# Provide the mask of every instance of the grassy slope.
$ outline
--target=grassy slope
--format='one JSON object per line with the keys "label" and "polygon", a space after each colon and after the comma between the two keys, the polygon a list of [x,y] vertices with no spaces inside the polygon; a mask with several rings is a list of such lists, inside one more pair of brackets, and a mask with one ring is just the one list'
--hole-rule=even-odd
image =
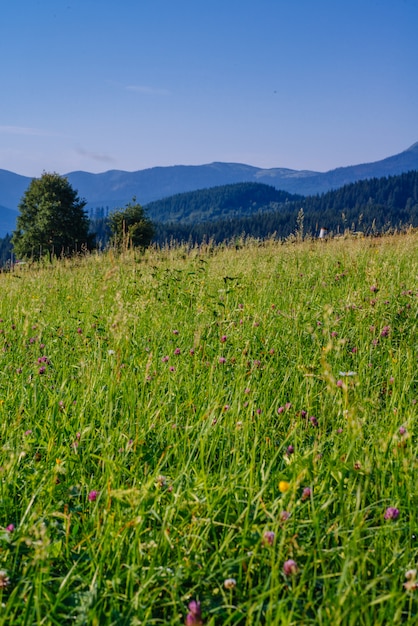
{"label": "grassy slope", "polygon": [[[1,448],[0,566],[11,580],[2,590],[0,624],[183,624],[190,599],[201,600],[204,624],[395,624],[418,618],[417,597],[403,588],[405,572],[416,565],[418,546],[417,491],[417,234],[386,239],[281,245],[270,242],[231,249],[149,251],[143,256],[98,256],[0,276],[0,420]],[[297,561],[298,574],[285,577],[282,564],[289,559]],[[384,520],[387,507],[400,509],[397,520]],[[266,530],[276,533],[272,547],[262,539]],[[234,577],[237,587],[227,591],[223,580]],[[308,486],[312,496],[301,498]]]}

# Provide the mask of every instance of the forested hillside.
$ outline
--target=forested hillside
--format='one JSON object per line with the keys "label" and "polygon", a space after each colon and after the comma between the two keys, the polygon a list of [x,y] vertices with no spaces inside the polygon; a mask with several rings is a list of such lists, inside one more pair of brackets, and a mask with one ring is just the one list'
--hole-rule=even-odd
{"label": "forested hillside", "polygon": [[[254,215],[242,214],[238,216],[233,211],[231,217],[225,216],[217,220],[208,220],[202,223],[157,223],[157,241],[161,243],[172,240],[199,242],[206,239],[212,239],[217,242],[243,235],[263,238],[273,235],[284,238],[302,227],[304,234],[316,235],[321,227],[325,227],[332,233],[340,233],[348,229],[353,231],[360,230],[366,233],[373,232],[381,232],[390,228],[403,228],[409,225],[418,226],[418,170],[396,176],[376,178],[346,185],[340,189],[323,194],[289,201],[274,209],[260,206]],[[303,225],[297,223],[303,209]],[[231,195],[235,186],[230,186]],[[206,190],[205,197],[210,190]]]}
{"label": "forested hillside", "polygon": [[220,219],[253,215],[260,211],[275,210],[283,208],[290,202],[301,201],[303,196],[291,194],[287,192],[278,190],[271,186],[259,183],[237,183],[239,184],[225,185],[179,194],[157,201],[150,203],[145,207],[150,218],[159,222],[180,222],[194,224],[199,222],[216,220]]}
{"label": "forested hillside", "polygon": [[[155,243],[162,245],[170,241],[199,243],[210,239],[217,243],[246,235],[258,238],[276,237],[285,238],[292,234],[317,236],[320,228],[327,228],[331,235],[351,231],[361,231],[366,234],[383,232],[392,229],[403,229],[409,225],[418,226],[418,171],[412,171],[401,175],[365,180],[349,184],[337,190],[314,196],[305,197],[291,194],[261,183],[241,183],[216,187],[177,195],[149,204],[145,207],[156,228]],[[95,232],[98,249],[103,249],[107,244],[110,233],[108,225],[109,209],[97,208],[89,212],[91,234]],[[0,241],[0,266],[10,259],[11,251],[10,236]]]}

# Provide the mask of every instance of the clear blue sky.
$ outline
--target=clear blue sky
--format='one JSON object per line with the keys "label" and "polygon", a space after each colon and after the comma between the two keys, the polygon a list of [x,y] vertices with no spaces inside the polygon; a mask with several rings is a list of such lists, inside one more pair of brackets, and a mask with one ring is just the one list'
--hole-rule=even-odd
{"label": "clear blue sky", "polygon": [[77,170],[99,172],[111,169],[133,170],[177,164],[200,164],[218,161],[246,163],[261,167],[283,167],[324,171],[335,167],[374,161],[402,151],[418,140],[418,0],[12,0],[2,2],[0,28],[0,168],[38,177],[44,170],[62,174]]}

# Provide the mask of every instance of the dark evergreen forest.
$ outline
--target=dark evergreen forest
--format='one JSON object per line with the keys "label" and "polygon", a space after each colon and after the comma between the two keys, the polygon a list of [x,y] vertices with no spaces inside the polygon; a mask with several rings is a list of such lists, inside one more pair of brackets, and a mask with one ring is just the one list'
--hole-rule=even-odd
{"label": "dark evergreen forest", "polygon": [[[293,197],[289,195],[273,207],[273,201],[264,204],[259,200],[255,210],[251,214],[249,209],[238,216],[234,209],[229,215],[224,203],[223,216],[219,219],[216,212],[211,213],[210,208],[201,209],[201,213],[206,215],[205,221],[189,223],[185,220],[156,223],[156,242],[161,244],[173,241],[183,241],[198,243],[211,239],[216,243],[242,236],[261,238],[273,236],[285,238],[300,230],[298,219],[303,211],[303,235],[317,236],[321,228],[326,228],[331,236],[348,231],[360,231],[366,234],[387,232],[412,226],[418,226],[418,171],[412,171],[401,175],[360,181],[320,195],[304,197]],[[229,185],[224,197],[233,196],[234,185]],[[194,205],[198,205],[197,197],[200,192],[194,192]],[[222,196],[222,188],[217,188],[216,194],[218,198]],[[204,199],[209,198],[211,190],[205,190]],[[175,197],[167,200],[173,203],[173,214],[175,210]],[[153,203],[153,211],[158,210],[157,203]],[[264,188],[269,186],[259,185]]]}

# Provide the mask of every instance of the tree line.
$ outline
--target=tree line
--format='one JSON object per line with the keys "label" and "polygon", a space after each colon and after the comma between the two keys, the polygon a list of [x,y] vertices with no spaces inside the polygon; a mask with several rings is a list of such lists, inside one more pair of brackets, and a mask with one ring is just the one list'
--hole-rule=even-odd
{"label": "tree line", "polygon": [[286,238],[293,234],[316,236],[322,227],[332,234],[361,230],[366,234],[418,225],[418,170],[399,175],[359,181],[319,195],[305,197],[278,190],[271,186],[258,183],[242,183],[227,185],[180,194],[142,206],[134,199],[124,207],[111,211],[102,207],[91,208],[89,214],[85,210],[86,202],[80,199],[66,178],[53,174],[44,173],[41,178],[32,180],[20,203],[16,231],[0,240],[0,267],[12,257],[37,259],[45,255],[63,256],[94,248],[104,248],[110,244],[119,247],[135,246],[146,247],[153,241],[159,245],[175,242],[189,242],[195,244],[210,240],[217,243],[243,236],[259,238],[275,237]]}
{"label": "tree line", "polygon": [[270,203],[265,205],[259,204],[255,213],[245,215],[216,218],[216,214],[206,210],[206,221],[190,224],[186,222],[172,221],[167,223],[157,222],[155,240],[159,244],[175,241],[198,243],[210,239],[217,243],[245,235],[257,238],[265,238],[273,236],[285,238],[300,231],[298,216],[303,215],[303,230],[305,235],[316,236],[321,228],[326,228],[330,234],[344,233],[346,230],[361,231],[367,234],[405,228],[410,225],[418,227],[418,171],[411,171],[402,175],[370,179],[349,184],[335,190],[313,196],[288,198],[274,208]]}

